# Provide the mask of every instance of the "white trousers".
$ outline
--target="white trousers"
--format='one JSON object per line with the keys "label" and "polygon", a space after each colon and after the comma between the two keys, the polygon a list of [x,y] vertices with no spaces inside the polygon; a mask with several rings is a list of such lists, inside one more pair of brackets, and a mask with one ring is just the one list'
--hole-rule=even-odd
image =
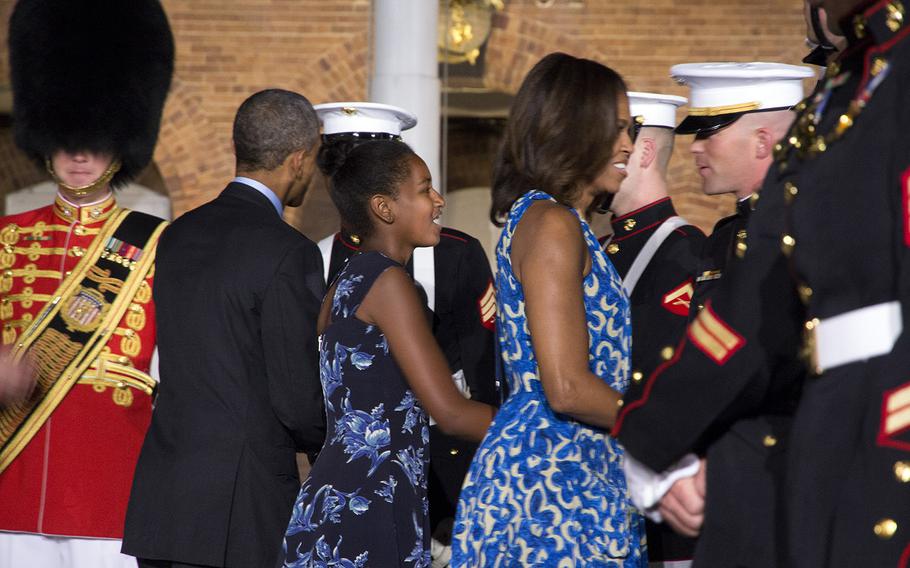
{"label": "white trousers", "polygon": [[120,553],[121,539],[82,538],[49,536],[28,533],[0,532],[0,567],[7,568],[137,568],[137,562],[135,558]]}

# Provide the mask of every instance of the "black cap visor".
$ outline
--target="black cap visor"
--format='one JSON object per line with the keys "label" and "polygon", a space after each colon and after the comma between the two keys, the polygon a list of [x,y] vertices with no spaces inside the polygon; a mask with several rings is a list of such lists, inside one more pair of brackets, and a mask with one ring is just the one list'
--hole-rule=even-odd
{"label": "black cap visor", "polygon": [[676,134],[697,134],[703,132],[708,132],[717,130],[732,123],[742,116],[745,112],[723,114],[712,116],[687,116],[675,129]]}
{"label": "black cap visor", "polygon": [[801,62],[821,67],[826,67],[829,59],[830,55],[836,51],[834,48],[830,48],[825,46],[819,45],[813,49],[810,53],[803,58]]}

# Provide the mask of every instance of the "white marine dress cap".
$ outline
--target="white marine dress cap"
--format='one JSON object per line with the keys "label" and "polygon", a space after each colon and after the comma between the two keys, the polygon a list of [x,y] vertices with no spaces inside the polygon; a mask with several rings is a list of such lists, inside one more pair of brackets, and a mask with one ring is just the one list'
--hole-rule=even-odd
{"label": "white marine dress cap", "polygon": [[418,123],[415,115],[402,108],[391,105],[371,102],[333,102],[315,105],[314,108],[323,126],[323,136],[328,139],[336,135],[347,135],[360,138],[371,139],[379,139],[384,138],[399,139],[402,131],[412,128]]}
{"label": "white marine dress cap", "polygon": [[676,81],[690,87],[688,115],[676,129],[677,133],[688,134],[711,131],[730,124],[745,113],[789,109],[804,98],[803,80],[817,76],[811,67],[765,62],[735,63],[731,62],[681,63],[672,67],[669,73]]}
{"label": "white marine dress cap", "polygon": [[637,92],[629,91],[627,95],[629,102],[631,115],[641,127],[653,127],[676,128],[676,110],[687,103],[687,98],[673,95],[643,92]]}

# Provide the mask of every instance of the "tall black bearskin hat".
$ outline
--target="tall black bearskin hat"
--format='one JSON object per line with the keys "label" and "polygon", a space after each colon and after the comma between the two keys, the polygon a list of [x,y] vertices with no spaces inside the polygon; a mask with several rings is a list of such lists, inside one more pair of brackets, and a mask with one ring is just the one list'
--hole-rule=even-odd
{"label": "tall black bearskin hat", "polygon": [[173,72],[174,42],[165,14],[158,0],[18,0],[10,20],[9,46],[13,99],[13,125],[16,145],[41,164],[58,149],[73,151],[84,150],[109,153],[121,161],[121,167],[110,183],[116,188],[139,174],[151,159],[158,133],[161,115]]}

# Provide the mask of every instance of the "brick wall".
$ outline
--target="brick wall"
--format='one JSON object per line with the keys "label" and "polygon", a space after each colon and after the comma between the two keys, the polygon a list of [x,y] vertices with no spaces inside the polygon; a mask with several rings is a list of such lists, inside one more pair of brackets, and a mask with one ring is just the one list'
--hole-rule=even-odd
{"label": "brick wall", "polygon": [[[370,0],[163,0],[177,41],[176,79],[166,107],[155,163],[170,195],[177,215],[214,197],[233,173],[229,128],[236,107],[250,93],[269,86],[299,90],[314,102],[366,98],[369,66],[371,4]],[[673,63],[703,60],[765,60],[795,63],[804,52],[800,0],[650,0],[646,2],[621,2],[617,0],[508,0],[506,10],[496,17],[487,52],[485,85],[514,93],[523,76],[539,57],[555,49],[594,58],[620,71],[633,89],[685,93],[666,76]],[[674,198],[682,212],[704,228],[732,208],[730,199],[708,198],[697,193],[699,183],[688,157],[688,140],[680,140],[671,170]],[[337,224],[323,187],[317,184],[300,210],[288,212],[288,220],[313,238],[326,234]],[[0,132],[0,196],[37,175],[10,147],[8,133]],[[0,26],[0,86],[8,85],[5,23]],[[14,0],[0,0],[0,14],[6,22]]]}

